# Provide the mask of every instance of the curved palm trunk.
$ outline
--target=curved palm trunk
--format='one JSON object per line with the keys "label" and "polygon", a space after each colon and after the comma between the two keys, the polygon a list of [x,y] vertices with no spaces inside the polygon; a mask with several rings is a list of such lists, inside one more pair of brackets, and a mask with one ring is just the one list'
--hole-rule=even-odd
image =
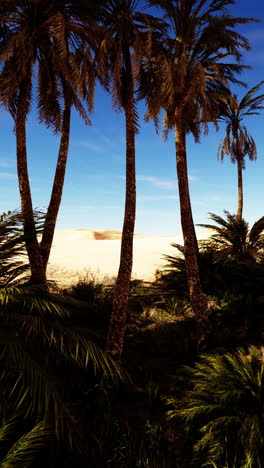
{"label": "curved palm trunk", "polygon": [[203,317],[203,312],[205,312],[207,308],[206,302],[201,287],[198,263],[198,245],[193,220],[189,191],[187,162],[186,149],[186,134],[184,126],[182,124],[182,118],[181,113],[178,109],[176,112],[175,139],[176,149],[176,159],[178,182],[181,217],[181,221],[184,243],[184,251],[188,285],[190,299],[195,316],[200,321]]}
{"label": "curved palm trunk", "polygon": [[120,264],[114,292],[113,307],[108,335],[107,342],[107,350],[111,356],[120,361],[122,355],[126,325],[129,294],[133,260],[133,241],[136,210],[136,181],[135,158],[135,126],[134,103],[134,88],[130,56],[129,56],[127,69],[128,73],[126,101],[125,115],[126,121],[126,194],[124,220],[122,234],[121,247]]}
{"label": "curved palm trunk", "polygon": [[68,154],[70,133],[70,125],[71,109],[70,105],[65,105],[63,116],[63,121],[59,151],[56,169],[50,201],[45,219],[42,238],[40,245],[43,262],[43,267],[46,271],[53,239],[57,217],[61,201],[65,177],[66,167]]}
{"label": "curved palm trunk", "polygon": [[43,268],[43,264],[36,233],[31,194],[28,171],[27,160],[26,137],[26,115],[24,101],[26,98],[26,91],[22,87],[19,93],[17,107],[17,113],[15,121],[16,146],[17,156],[17,168],[21,205],[21,209],[23,220],[24,231],[26,248],[29,260],[31,271],[31,283],[36,284],[45,284],[46,280],[45,270]]}
{"label": "curved palm trunk", "polygon": [[237,216],[238,220],[241,220],[242,218],[243,206],[243,181],[242,172],[243,168],[242,165],[242,161],[241,157],[238,157],[237,159],[238,179],[238,203]]}

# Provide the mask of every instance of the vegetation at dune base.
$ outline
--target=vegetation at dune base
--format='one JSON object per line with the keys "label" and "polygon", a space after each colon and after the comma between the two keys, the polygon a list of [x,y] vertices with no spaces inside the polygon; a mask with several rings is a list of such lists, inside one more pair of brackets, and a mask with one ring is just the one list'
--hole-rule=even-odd
{"label": "vegetation at dune base", "polygon": [[[240,101],[230,88],[230,84],[243,85],[239,75],[249,67],[242,64],[243,52],[251,50],[247,38],[238,32],[240,27],[257,19],[234,17],[228,9],[235,0],[88,0],[2,0],[0,4],[0,104],[13,118],[16,147],[18,183],[22,209],[0,215],[0,468],[73,468],[264,468],[264,293],[264,215],[250,227],[243,217],[243,194],[242,171],[245,167],[245,158],[256,159],[256,145],[243,122],[246,117],[259,114],[263,108],[264,94],[258,94],[263,81],[250,89]],[[126,190],[119,270],[116,280],[105,284],[88,275],[68,287],[60,288],[45,275],[62,197],[71,132],[71,113],[75,109],[89,126],[96,82],[111,95],[114,109],[124,113],[126,145]],[[167,265],[152,283],[131,279],[133,260],[133,240],[136,211],[136,134],[141,130],[137,109],[139,100],[146,104],[145,120],[153,120],[157,130],[162,114],[164,137],[172,130],[174,137],[183,245],[173,244],[179,253],[166,257]],[[218,129],[219,122],[226,123],[226,134],[218,149],[220,160],[229,155],[238,168],[238,209],[235,215],[226,210],[223,217],[210,212],[211,224],[198,225],[213,231],[211,237],[198,243],[195,232],[188,179],[187,136],[191,134],[197,144],[211,123]],[[27,119],[32,108],[40,121],[60,138],[51,196],[45,212],[34,210],[28,168]]]}

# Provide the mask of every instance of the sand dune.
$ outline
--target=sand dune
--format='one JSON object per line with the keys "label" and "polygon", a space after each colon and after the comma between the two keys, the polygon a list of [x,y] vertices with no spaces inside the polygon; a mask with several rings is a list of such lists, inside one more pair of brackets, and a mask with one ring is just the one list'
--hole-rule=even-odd
{"label": "sand dune", "polygon": [[[120,231],[83,229],[68,229],[55,231],[48,272],[49,276],[63,284],[67,284],[73,282],[87,270],[94,274],[100,279],[106,276],[113,277],[117,275],[120,255],[121,235]],[[176,249],[171,246],[171,243],[178,243],[182,244],[182,236],[149,236],[135,235],[134,242],[134,247],[133,278],[142,279],[148,281],[152,281],[155,277],[155,271],[165,265],[166,261],[162,258],[163,254],[175,255]],[[200,231],[197,237],[202,238],[208,237],[208,231]]]}

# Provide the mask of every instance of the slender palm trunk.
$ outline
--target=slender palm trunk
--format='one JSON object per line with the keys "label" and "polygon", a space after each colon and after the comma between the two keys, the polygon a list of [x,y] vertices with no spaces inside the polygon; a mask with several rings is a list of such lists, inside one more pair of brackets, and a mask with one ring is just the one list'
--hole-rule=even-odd
{"label": "slender palm trunk", "polygon": [[53,239],[57,217],[61,201],[65,177],[66,167],[68,154],[70,133],[70,128],[71,106],[65,104],[65,107],[63,115],[63,121],[59,151],[55,175],[53,185],[50,201],[45,219],[42,238],[40,245],[43,262],[43,267],[46,271]]}
{"label": "slender palm trunk", "polygon": [[133,241],[136,210],[136,181],[135,158],[135,126],[134,103],[134,87],[131,63],[130,54],[127,60],[127,88],[125,113],[126,123],[126,194],[124,220],[122,234],[121,247],[120,264],[114,294],[113,307],[107,341],[107,350],[111,356],[120,361],[122,355],[126,325],[129,294],[133,260]]}
{"label": "slender palm trunk", "polygon": [[243,156],[242,154],[240,140],[239,135],[238,124],[234,122],[233,130],[235,139],[236,147],[236,156],[238,175],[238,201],[237,216],[238,220],[242,220],[243,204],[243,180],[242,176],[243,164]]}
{"label": "slender palm trunk", "polygon": [[15,124],[17,158],[17,168],[21,205],[21,210],[23,219],[25,242],[31,270],[31,283],[36,284],[45,284],[46,280],[45,270],[43,268],[43,264],[36,233],[31,194],[28,171],[27,160],[26,137],[26,115],[24,101],[26,98],[26,90],[21,87],[18,98],[17,109]]}
{"label": "slender palm trunk", "polygon": [[176,159],[179,193],[181,217],[181,221],[184,243],[184,251],[190,299],[195,316],[199,320],[203,319],[203,314],[206,310],[206,302],[201,287],[198,263],[198,245],[193,220],[192,213],[189,190],[187,161],[186,150],[186,134],[184,126],[182,124],[182,118],[180,110],[176,110],[175,138],[176,150]]}
{"label": "slender palm trunk", "polygon": [[242,161],[241,157],[238,157],[237,159],[238,179],[238,203],[237,216],[238,220],[241,220],[242,219],[243,207],[243,179],[242,172],[243,168],[242,165]]}

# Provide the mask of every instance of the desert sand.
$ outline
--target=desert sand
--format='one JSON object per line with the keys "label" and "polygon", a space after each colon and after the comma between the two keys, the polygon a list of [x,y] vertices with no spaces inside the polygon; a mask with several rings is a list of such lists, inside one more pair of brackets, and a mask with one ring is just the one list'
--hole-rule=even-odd
{"label": "desert sand", "polygon": [[[48,270],[48,276],[62,284],[68,284],[72,283],[87,273],[94,275],[98,280],[109,278],[109,280],[117,275],[119,264],[121,240],[121,233],[117,231],[103,231],[88,229],[68,229],[66,230],[59,230],[55,232],[54,238]],[[146,281],[151,281],[155,279],[155,271],[163,267],[166,263],[163,254],[174,255],[178,251],[170,245],[176,243],[182,244],[182,236],[144,236],[136,234],[134,238],[134,255],[132,277],[135,279],[142,279]],[[199,239],[208,237],[208,231],[198,231],[197,235]]]}

